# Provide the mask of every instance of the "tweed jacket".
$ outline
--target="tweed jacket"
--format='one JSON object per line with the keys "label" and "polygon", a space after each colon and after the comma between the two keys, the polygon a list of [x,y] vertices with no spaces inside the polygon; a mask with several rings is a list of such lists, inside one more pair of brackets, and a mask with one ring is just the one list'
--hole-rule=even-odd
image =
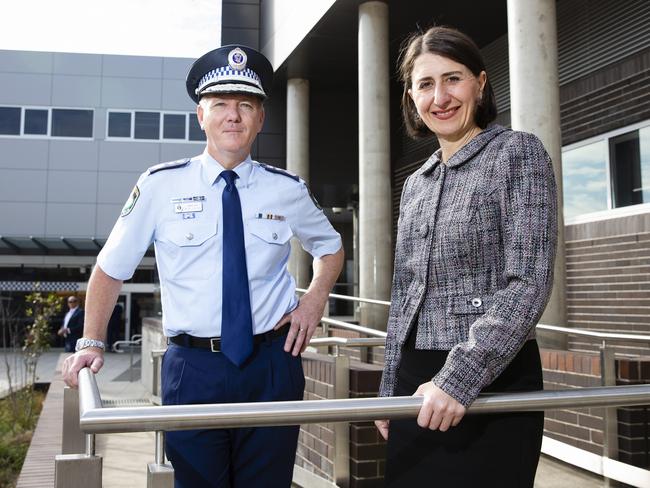
{"label": "tweed jacket", "polygon": [[541,142],[533,135],[492,126],[479,134],[443,164],[439,149],[405,182],[401,199],[384,367],[380,396],[394,395],[402,347],[412,327],[416,328],[415,347],[419,349],[450,351],[446,363],[433,379],[435,384],[466,406],[503,371],[527,340],[535,337],[534,328],[546,305],[552,288],[557,234],[557,195],[551,161]]}

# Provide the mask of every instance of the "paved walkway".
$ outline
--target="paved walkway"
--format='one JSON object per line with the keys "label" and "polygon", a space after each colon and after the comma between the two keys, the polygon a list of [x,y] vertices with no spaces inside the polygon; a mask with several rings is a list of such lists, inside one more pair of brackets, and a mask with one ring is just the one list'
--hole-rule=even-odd
{"label": "paved walkway", "polygon": [[[154,433],[110,434],[98,435],[96,439],[96,452],[103,457],[103,488],[143,487],[147,486],[146,478],[147,464],[154,461]],[[103,401],[116,405],[132,405],[147,398],[147,394],[139,380],[140,376],[139,364],[136,360],[132,369],[130,355],[110,353],[106,355],[105,366],[96,377]],[[602,478],[549,458],[543,455],[534,488],[594,488],[603,486]],[[45,353],[40,359],[37,370],[37,374],[40,382],[50,382],[56,378],[56,364],[62,354],[61,349]],[[0,393],[7,386],[4,359],[0,365]],[[53,458],[47,469],[52,471],[48,479],[53,479]],[[34,486],[53,486],[49,483]],[[60,453],[60,439],[58,443]]]}

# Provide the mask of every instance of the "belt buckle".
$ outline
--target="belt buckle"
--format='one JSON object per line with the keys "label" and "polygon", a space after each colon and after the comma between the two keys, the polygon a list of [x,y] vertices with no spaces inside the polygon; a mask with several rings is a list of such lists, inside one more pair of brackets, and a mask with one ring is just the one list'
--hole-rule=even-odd
{"label": "belt buckle", "polygon": [[211,352],[217,353],[221,352],[220,347],[220,338],[210,338],[210,348]]}

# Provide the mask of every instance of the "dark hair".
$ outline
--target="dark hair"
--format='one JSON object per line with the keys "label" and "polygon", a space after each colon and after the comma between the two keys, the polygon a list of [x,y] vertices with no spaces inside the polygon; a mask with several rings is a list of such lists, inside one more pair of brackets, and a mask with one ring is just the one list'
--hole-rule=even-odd
{"label": "dark hair", "polygon": [[[403,42],[398,61],[399,79],[403,83],[402,106],[402,113],[407,132],[412,138],[422,138],[432,133],[420,118],[413,101],[408,93],[412,81],[411,77],[416,58],[424,53],[436,54],[464,65],[476,76],[480,75],[481,71],[486,71],[484,62],[477,46],[467,35],[454,28],[439,26],[430,28],[425,32],[414,32]],[[477,106],[474,118],[477,125],[483,129],[496,118],[497,114],[496,102],[494,93],[488,77],[480,100]]]}

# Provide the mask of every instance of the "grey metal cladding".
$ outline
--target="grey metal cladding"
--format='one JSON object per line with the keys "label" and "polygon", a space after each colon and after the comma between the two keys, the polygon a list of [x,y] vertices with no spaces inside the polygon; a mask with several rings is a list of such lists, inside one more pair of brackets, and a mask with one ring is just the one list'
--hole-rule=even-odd
{"label": "grey metal cladding", "polygon": [[19,138],[0,138],[0,168],[33,169],[46,169],[48,164],[48,156],[49,140],[45,139]]}
{"label": "grey metal cladding", "polygon": [[54,74],[52,80],[52,105],[56,106],[75,107],[83,107],[83,108],[99,106],[101,94],[101,78],[94,76],[60,75]]}
{"label": "grey metal cladding", "polygon": [[47,74],[0,72],[0,104],[11,105],[26,105],[47,106],[51,105],[51,91],[52,75]]}
{"label": "grey metal cladding", "polygon": [[46,204],[39,202],[24,202],[8,201],[2,203],[2,212],[0,212],[0,229],[2,229],[2,235],[9,236],[44,235],[45,231],[45,224]]}
{"label": "grey metal cladding", "polygon": [[124,171],[138,173],[144,172],[149,167],[161,161],[160,154],[159,144],[147,142],[113,141],[99,141],[100,150],[99,155],[99,169],[102,171]]}
{"label": "grey metal cladding", "polygon": [[[2,171],[2,178],[0,178],[0,200],[4,206],[5,202],[42,202],[45,200],[46,186],[46,172],[39,170],[6,169]],[[19,215],[14,218],[20,218]]]}
{"label": "grey metal cladding", "polygon": [[97,196],[97,171],[54,171],[50,170],[48,173],[47,202],[70,203],[95,203]]}
{"label": "grey metal cladding", "polygon": [[20,51],[6,50],[0,50],[0,64],[3,72],[26,73],[35,73],[48,74],[52,72],[53,64],[53,57],[52,53],[44,52]]}
{"label": "grey metal cladding", "polygon": [[56,74],[88,76],[101,76],[102,72],[102,56],[91,54],[63,53],[53,53],[54,64],[53,71]]}
{"label": "grey metal cladding", "polygon": [[145,80],[141,78],[109,77],[103,77],[102,89],[101,106],[116,109],[131,107],[143,109],[151,109],[160,110],[161,106],[161,102],[162,80],[158,77]]}
{"label": "grey metal cladding", "polygon": [[103,76],[108,77],[143,78],[161,79],[163,71],[162,66],[163,66],[162,57],[132,56],[104,55],[103,60]]}
{"label": "grey metal cladding", "polygon": [[100,204],[118,204],[123,205],[127,199],[131,190],[137,182],[140,173],[126,172],[100,172],[98,181],[97,196],[97,202]]}
{"label": "grey metal cladding", "polygon": [[96,204],[74,203],[49,203],[47,206],[46,216],[45,235],[49,237],[56,237],[60,236],[73,237],[91,237],[95,235],[95,220]]}
{"label": "grey metal cladding", "polygon": [[49,163],[49,170],[70,170],[93,171],[98,170],[98,144],[94,141],[83,141],[59,139],[50,140]]}

